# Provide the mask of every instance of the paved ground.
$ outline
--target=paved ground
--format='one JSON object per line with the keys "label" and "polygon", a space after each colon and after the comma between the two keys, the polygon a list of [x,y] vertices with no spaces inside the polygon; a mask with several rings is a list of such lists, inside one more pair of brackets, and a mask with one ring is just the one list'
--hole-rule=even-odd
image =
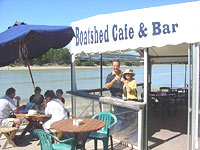
{"label": "paved ground", "polygon": [[[38,141],[38,140],[28,133],[27,133],[25,137],[23,137],[25,138],[18,140],[22,143],[16,147],[13,147],[10,145],[7,146],[6,149],[11,150],[40,150],[40,144],[39,146],[37,145]],[[114,149],[117,150],[135,150],[131,148],[119,143],[115,141],[114,142]],[[91,140],[86,143],[86,150],[94,150],[94,142]],[[101,141],[99,141],[98,144],[98,150],[103,150],[103,146]],[[5,137],[2,137],[0,140],[0,144],[3,144],[5,141]]]}
{"label": "paved ground", "polygon": [[[33,132],[28,132],[24,137],[24,138],[18,140],[18,141],[20,144],[16,147],[12,147],[12,145],[7,145],[6,149],[11,150],[40,150],[40,144],[38,147],[38,141],[37,137],[33,135]],[[117,150],[134,150],[133,148],[129,147],[124,144],[117,142],[119,141],[114,140],[114,149]],[[86,150],[94,150],[94,141],[90,140],[88,140],[86,144]],[[20,128],[18,132],[17,131],[17,135],[20,135],[26,125],[26,123],[23,123]],[[5,143],[6,139],[3,135],[0,139],[0,145],[3,145]],[[103,150],[103,145],[101,141],[99,141],[98,144],[98,150]],[[110,145],[109,146],[110,148]],[[1,147],[0,149],[1,150]]]}
{"label": "paved ground", "polygon": [[176,114],[175,115],[172,111],[171,113],[165,112],[163,114],[162,110],[155,112],[151,112],[149,115],[148,130],[149,142],[148,140],[149,149],[156,150],[186,150],[187,148],[187,112],[184,106],[182,107],[177,108]]}
{"label": "paved ground", "polygon": [[[148,130],[149,139],[148,143],[149,147],[148,149],[155,150],[186,150],[187,146],[187,112],[184,108],[182,109],[179,108],[176,115],[172,114],[162,114],[162,112],[155,112],[157,113],[151,112],[149,113]],[[6,149],[11,150],[40,150],[40,146],[37,146],[37,139],[28,133],[27,133],[24,138],[19,140],[21,144],[14,148],[9,145]],[[114,141],[114,149],[117,150],[135,150],[132,148],[128,147],[124,144],[119,143],[118,141]],[[94,145],[93,141],[88,141],[86,144],[86,149],[88,150],[92,150],[94,149]],[[5,142],[5,138],[3,136],[0,140],[1,145]],[[102,142],[99,142],[98,145],[99,150],[102,150]],[[22,127],[17,134],[21,133],[24,127],[23,125]],[[199,141],[200,143],[200,138]]]}

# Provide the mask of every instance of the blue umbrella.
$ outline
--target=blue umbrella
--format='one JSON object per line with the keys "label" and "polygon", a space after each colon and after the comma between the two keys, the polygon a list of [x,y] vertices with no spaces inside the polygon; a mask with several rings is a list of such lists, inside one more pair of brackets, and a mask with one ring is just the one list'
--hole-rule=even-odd
{"label": "blue umbrella", "polygon": [[29,25],[22,23],[20,24],[14,24],[16,25],[10,27],[5,31],[1,33],[0,34],[0,66],[4,66],[9,65],[9,64],[14,62],[15,60],[21,56],[23,57],[27,57],[30,59],[40,56],[46,52],[51,48],[57,49],[66,46],[72,39],[74,35],[73,29],[71,27],[67,26],[57,26],[35,25]]}
{"label": "blue umbrella", "polygon": [[35,87],[33,79],[28,60],[40,56],[46,52],[51,48],[57,49],[66,46],[72,39],[74,35],[73,29],[71,27],[67,26],[57,26],[35,25],[28,25],[24,23],[17,23],[10,27],[5,31],[1,33],[0,34],[0,66],[4,66],[8,65],[12,63],[18,58],[25,58],[26,60],[31,77],[34,88]]}

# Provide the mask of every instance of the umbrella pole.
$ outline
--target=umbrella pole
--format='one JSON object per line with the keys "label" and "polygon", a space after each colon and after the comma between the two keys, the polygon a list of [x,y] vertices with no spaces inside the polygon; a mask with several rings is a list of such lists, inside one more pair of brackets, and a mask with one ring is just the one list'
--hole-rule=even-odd
{"label": "umbrella pole", "polygon": [[35,86],[32,74],[30,67],[30,66],[27,56],[26,58],[26,63],[28,67],[31,78],[33,86],[33,87],[35,90]]}
{"label": "umbrella pole", "polygon": [[35,86],[32,74],[30,67],[30,64],[28,60],[27,54],[27,50],[25,45],[22,46],[22,51],[23,51],[26,62],[27,65],[29,70],[30,75],[32,82],[34,90],[35,90]]}

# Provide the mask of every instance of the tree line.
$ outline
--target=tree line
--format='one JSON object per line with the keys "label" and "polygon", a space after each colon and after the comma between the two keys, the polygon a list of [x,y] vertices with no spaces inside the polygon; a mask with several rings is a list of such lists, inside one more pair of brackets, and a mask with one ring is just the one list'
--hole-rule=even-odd
{"label": "tree line", "polygon": [[[45,53],[40,57],[32,59],[29,59],[30,66],[31,65],[36,65],[40,66],[47,65],[70,65],[71,63],[71,55],[68,48],[62,48],[60,49],[51,49]],[[100,61],[94,60],[82,60],[76,59],[75,62],[76,66],[93,66],[100,65]],[[139,62],[122,62],[122,65],[131,66],[138,66],[139,64]],[[102,64],[103,66],[107,66],[112,65],[112,62],[108,61],[103,61]],[[20,63],[19,59],[13,64],[10,65],[12,66],[16,66],[20,65]]]}
{"label": "tree line", "polygon": [[64,48],[60,49],[51,49],[42,55],[41,57],[35,58],[31,60],[30,59],[30,64],[33,65],[39,65],[41,66],[47,64],[51,64],[66,65],[70,64],[71,60],[71,56],[68,48]]}

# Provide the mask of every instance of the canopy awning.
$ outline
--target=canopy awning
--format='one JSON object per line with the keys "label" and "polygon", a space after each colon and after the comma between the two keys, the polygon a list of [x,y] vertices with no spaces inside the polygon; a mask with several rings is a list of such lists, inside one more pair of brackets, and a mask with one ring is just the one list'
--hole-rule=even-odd
{"label": "canopy awning", "polygon": [[[71,53],[77,54],[83,51],[86,53],[103,53],[111,51],[118,51],[137,50],[141,50],[145,48],[150,48],[150,56],[161,56],[160,58],[164,56],[170,56],[172,62],[180,60],[173,56],[181,56],[180,62],[188,59],[181,59],[187,57],[187,43],[195,43],[200,41],[199,34],[200,36],[200,21],[197,16],[200,12],[200,3],[199,1],[193,2],[171,5],[158,7],[148,8],[108,14],[99,15],[74,22],[71,25],[74,31],[75,35],[71,43]],[[156,57],[153,62],[160,61]]]}

